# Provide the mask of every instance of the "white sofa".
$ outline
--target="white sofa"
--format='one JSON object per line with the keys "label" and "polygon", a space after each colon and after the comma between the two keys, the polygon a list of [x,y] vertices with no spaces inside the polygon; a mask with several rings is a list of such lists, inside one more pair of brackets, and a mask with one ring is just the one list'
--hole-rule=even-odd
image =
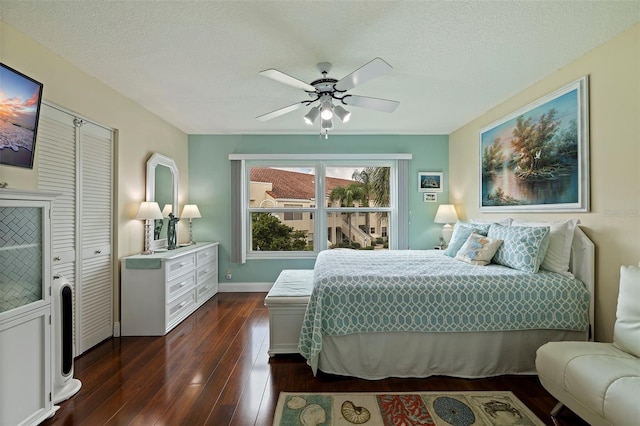
{"label": "white sofa", "polygon": [[553,418],[564,405],[569,408],[592,425],[612,425],[623,426],[640,424],[640,267],[622,265],[620,273],[620,286],[614,331],[614,343],[578,342],[550,342],[537,349],[536,367],[541,383],[559,402],[551,414]]}

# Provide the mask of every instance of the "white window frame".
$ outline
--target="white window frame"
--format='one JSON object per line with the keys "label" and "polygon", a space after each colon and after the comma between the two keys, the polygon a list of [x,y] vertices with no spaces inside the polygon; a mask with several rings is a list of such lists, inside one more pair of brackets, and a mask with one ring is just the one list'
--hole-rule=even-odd
{"label": "white window frame", "polygon": [[[331,212],[375,212],[386,211],[389,215],[388,233],[389,237],[389,249],[397,249],[399,223],[407,227],[408,218],[398,218],[398,175],[399,169],[397,160],[411,160],[412,155],[404,153],[393,153],[391,154],[229,154],[229,160],[241,160],[241,178],[240,189],[241,193],[240,204],[240,211],[243,216],[241,233],[242,237],[242,263],[247,259],[302,259],[315,258],[320,251],[327,249],[327,215]],[[325,194],[325,167],[361,166],[378,166],[391,167],[390,180],[390,206],[370,208],[358,207],[351,208],[339,207],[325,207],[324,197],[314,203],[315,207],[303,208],[250,208],[248,204],[249,184],[249,171],[251,167],[314,167],[316,171],[315,186],[315,194]],[[251,213],[264,211],[273,212],[312,212],[314,218],[313,235],[314,251],[282,251],[264,252],[251,250]]]}

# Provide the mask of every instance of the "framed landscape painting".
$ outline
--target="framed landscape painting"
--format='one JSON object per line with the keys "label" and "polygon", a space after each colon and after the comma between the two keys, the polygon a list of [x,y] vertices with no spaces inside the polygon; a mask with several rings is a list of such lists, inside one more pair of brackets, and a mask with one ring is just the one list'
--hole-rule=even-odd
{"label": "framed landscape painting", "polygon": [[589,212],[588,76],[585,76],[491,124],[480,130],[480,211],[487,212],[552,211],[559,212]]}

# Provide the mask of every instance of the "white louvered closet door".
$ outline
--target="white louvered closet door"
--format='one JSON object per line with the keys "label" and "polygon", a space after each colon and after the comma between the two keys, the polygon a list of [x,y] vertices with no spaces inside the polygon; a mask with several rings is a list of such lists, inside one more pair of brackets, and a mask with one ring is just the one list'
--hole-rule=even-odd
{"label": "white louvered closet door", "polygon": [[[74,306],[76,302],[76,180],[77,173],[76,166],[76,128],[73,123],[74,117],[64,112],[43,104],[41,109],[36,148],[38,169],[38,186],[39,190],[61,194],[56,197],[52,206],[51,220],[52,230],[52,271],[54,275],[63,275],[69,281],[73,288]],[[77,317],[74,309],[73,321],[74,327],[74,337]]]}
{"label": "white louvered closet door", "polygon": [[74,287],[74,328],[75,354],[79,355],[101,341],[112,336],[113,324],[112,214],[113,186],[113,131],[83,120],[65,111],[43,103],[41,112],[37,146],[38,164],[38,183],[39,189],[62,194],[54,200],[52,212],[52,239],[53,273],[64,275]]}
{"label": "white louvered closet door", "polygon": [[80,244],[82,248],[81,271],[82,280],[78,290],[80,302],[78,313],[79,317],[78,332],[80,347],[83,351],[112,336],[113,326],[113,275],[111,247],[112,243],[112,208],[113,188],[112,165],[113,149],[113,132],[90,123],[85,123],[81,125],[79,150],[80,158],[80,208],[79,213]]}

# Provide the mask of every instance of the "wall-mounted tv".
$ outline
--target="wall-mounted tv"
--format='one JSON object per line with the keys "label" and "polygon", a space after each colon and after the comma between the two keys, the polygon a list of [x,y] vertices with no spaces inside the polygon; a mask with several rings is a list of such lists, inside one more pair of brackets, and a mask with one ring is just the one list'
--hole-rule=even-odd
{"label": "wall-mounted tv", "polygon": [[0,62],[0,165],[8,165],[27,168],[33,168],[37,130],[42,96],[43,84]]}

